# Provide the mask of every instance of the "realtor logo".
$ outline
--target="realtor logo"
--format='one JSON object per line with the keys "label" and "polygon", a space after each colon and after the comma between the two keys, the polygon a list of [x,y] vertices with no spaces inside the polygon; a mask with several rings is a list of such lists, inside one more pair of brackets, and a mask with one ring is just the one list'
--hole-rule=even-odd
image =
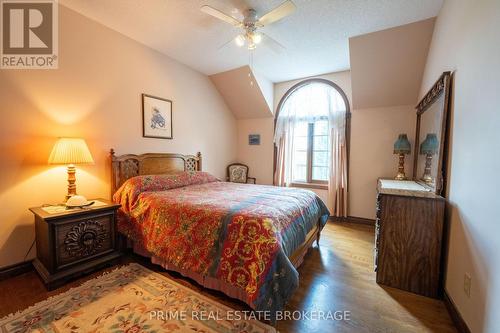
{"label": "realtor logo", "polygon": [[0,0],[1,8],[1,17],[2,21],[1,26],[1,55],[0,68],[5,69],[56,69],[58,65],[58,31],[57,0],[31,0],[27,1],[15,0]]}

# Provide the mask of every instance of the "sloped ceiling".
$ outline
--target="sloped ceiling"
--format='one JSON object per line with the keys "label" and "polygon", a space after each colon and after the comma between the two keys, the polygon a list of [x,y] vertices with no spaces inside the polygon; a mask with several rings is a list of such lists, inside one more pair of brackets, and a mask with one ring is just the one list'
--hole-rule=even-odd
{"label": "sloped ceiling", "polygon": [[251,69],[254,76],[264,98],[268,106],[272,113],[274,113],[273,107],[274,103],[274,83],[265,77],[262,73],[255,71],[255,69]]}
{"label": "sloped ceiling", "polygon": [[[239,68],[210,76],[211,80],[221,95],[225,99],[226,104],[233,113],[237,119],[259,118],[272,117],[272,108],[270,102],[272,103],[272,94],[270,97],[268,91],[270,86],[271,88],[273,84],[261,77],[257,79],[249,66],[244,66]],[[265,97],[263,91],[267,92]]]}
{"label": "sloped ceiling", "polygon": [[353,109],[359,109],[406,105],[416,104],[435,22],[435,17],[426,20],[355,37],[349,39],[352,86]]}

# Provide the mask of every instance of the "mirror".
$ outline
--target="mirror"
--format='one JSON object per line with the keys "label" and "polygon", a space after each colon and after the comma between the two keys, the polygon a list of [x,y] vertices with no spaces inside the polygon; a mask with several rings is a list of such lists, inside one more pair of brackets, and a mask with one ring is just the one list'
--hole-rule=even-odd
{"label": "mirror", "polygon": [[417,118],[415,148],[415,155],[413,175],[415,181],[428,188],[437,194],[440,195],[444,185],[444,169],[443,160],[446,137],[446,127],[449,102],[451,73],[445,71],[430,90],[417,105]]}

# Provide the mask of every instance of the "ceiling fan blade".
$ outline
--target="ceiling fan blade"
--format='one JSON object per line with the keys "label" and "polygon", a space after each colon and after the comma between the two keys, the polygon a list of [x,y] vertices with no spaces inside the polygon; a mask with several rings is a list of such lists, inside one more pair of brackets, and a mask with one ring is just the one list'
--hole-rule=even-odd
{"label": "ceiling fan blade", "polygon": [[296,5],[291,0],[287,0],[276,8],[264,15],[258,20],[258,24],[262,25],[260,26],[265,26],[280,20],[294,12],[296,8]]}
{"label": "ceiling fan blade", "polygon": [[286,51],[286,47],[284,46],[273,38],[266,34],[262,32],[258,32],[264,37],[264,44],[268,46],[273,51],[278,54],[282,54]]}
{"label": "ceiling fan blade", "polygon": [[205,13],[210,15],[232,25],[237,27],[241,26],[242,23],[236,19],[231,16],[224,13],[214,8],[207,5],[204,5],[199,9]]}

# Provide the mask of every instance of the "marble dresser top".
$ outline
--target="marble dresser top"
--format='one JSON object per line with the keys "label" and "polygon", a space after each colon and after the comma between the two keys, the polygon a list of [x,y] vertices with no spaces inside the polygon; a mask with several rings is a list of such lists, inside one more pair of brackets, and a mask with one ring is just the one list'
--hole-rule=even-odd
{"label": "marble dresser top", "polygon": [[390,179],[379,179],[377,188],[379,193],[384,194],[389,194],[407,196],[413,196],[433,198],[439,198],[440,196],[436,195],[432,190],[414,181],[402,181]]}

